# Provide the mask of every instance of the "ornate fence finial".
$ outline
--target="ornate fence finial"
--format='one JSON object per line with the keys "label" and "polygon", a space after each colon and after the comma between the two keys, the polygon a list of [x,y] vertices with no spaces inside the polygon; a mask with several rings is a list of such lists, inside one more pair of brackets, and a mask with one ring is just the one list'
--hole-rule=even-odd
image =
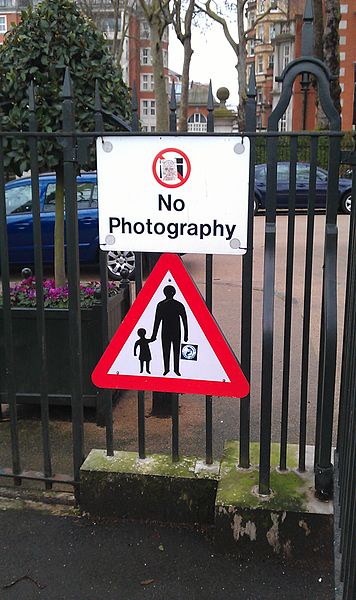
{"label": "ornate fence finial", "polygon": [[176,100],[175,83],[173,82],[172,81],[171,92],[169,107],[170,111],[169,120],[169,131],[172,132],[176,132],[177,130],[177,120],[176,113],[177,105]]}
{"label": "ornate fence finial", "polygon": [[139,131],[138,107],[137,90],[136,85],[136,81],[134,81],[133,84],[132,88],[131,103],[132,114],[131,125],[132,131]]}
{"label": "ornate fence finial", "polygon": [[257,93],[256,88],[256,81],[254,63],[252,63],[250,69],[249,79],[247,93],[247,97],[250,98],[255,98]]}
{"label": "ornate fence finial", "polygon": [[96,78],[95,85],[95,95],[94,112],[95,124],[96,130],[102,131],[104,127],[103,122],[102,105],[101,101],[99,85],[99,82]]}
{"label": "ornate fence finial", "polygon": [[214,103],[212,89],[212,84],[211,79],[209,83],[208,97],[207,108],[208,112],[207,125],[207,132],[212,133],[210,132],[214,132]]}
{"label": "ornate fence finial", "polygon": [[67,66],[65,69],[64,84],[63,82],[62,97],[65,99],[71,99],[72,97],[72,84],[71,80],[69,67]]}
{"label": "ornate fence finial", "polygon": [[313,56],[313,23],[314,19],[313,10],[312,0],[306,0],[305,5],[303,20],[302,34],[301,49],[301,56]]}

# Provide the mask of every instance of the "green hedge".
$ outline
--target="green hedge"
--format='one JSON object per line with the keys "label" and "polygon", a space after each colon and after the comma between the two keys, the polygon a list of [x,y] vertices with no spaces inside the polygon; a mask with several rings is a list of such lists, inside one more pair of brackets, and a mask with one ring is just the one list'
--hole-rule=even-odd
{"label": "green hedge", "polygon": [[[318,150],[317,161],[319,166],[325,169],[328,169],[329,138],[326,136],[320,136],[318,144]],[[298,162],[310,162],[311,137],[306,137],[298,137]],[[278,141],[277,161],[290,161],[290,136],[286,137],[280,137]],[[267,162],[266,151],[266,147],[267,137],[256,137],[256,164]],[[353,149],[352,132],[345,132],[341,144],[342,150],[347,150],[349,151]],[[341,165],[340,174],[343,174],[348,167],[347,165]]]}

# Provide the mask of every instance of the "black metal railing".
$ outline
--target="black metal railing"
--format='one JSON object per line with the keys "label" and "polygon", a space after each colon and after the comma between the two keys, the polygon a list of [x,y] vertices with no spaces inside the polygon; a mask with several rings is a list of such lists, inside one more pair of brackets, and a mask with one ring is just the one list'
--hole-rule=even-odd
{"label": "black metal railing", "polygon": [[[355,567],[356,545],[356,349],[356,213],[352,208],[349,238],[348,265],[346,292],[346,300],[344,326],[343,351],[337,447],[335,459],[335,559],[336,596],[338,600],[352,600],[356,593],[356,571]],[[353,208],[356,201],[356,170],[353,164],[352,196]]]}
{"label": "black metal railing", "polygon": [[[306,56],[289,64],[282,77],[282,92],[280,101],[270,117],[268,132],[256,133],[256,90],[254,73],[251,69],[246,108],[246,131],[235,135],[249,136],[251,149],[248,220],[248,250],[242,260],[236,257],[241,269],[241,309],[240,316],[230,324],[232,329],[241,326],[240,358],[244,373],[251,382],[251,394],[240,402],[240,421],[235,425],[240,444],[240,466],[247,469],[250,464],[251,424],[251,399],[260,403],[260,433],[252,438],[260,444],[259,475],[259,492],[264,495],[270,493],[271,451],[272,435],[272,412],[279,409],[275,397],[276,353],[274,316],[276,292],[277,170],[281,147],[288,147],[289,177],[289,197],[286,251],[284,314],[282,358],[278,359],[282,383],[279,419],[280,461],[281,470],[287,469],[291,397],[291,373],[300,370],[299,468],[305,470],[306,443],[316,446],[316,489],[320,497],[329,497],[331,493],[332,469],[331,461],[336,352],[336,263],[337,240],[336,217],[339,195],[337,184],[340,165],[340,120],[332,104],[329,91],[329,74],[324,64],[310,57]],[[29,100],[30,128],[28,132],[0,132],[0,243],[3,303],[0,322],[3,326],[2,340],[5,363],[0,404],[8,404],[11,426],[11,445],[12,467],[0,467],[0,476],[11,477],[18,484],[25,478],[42,480],[48,487],[54,482],[72,483],[79,494],[79,476],[85,448],[83,417],[82,340],[79,294],[80,277],[78,249],[78,226],[76,196],[76,175],[95,139],[108,133],[104,126],[108,119],[116,123],[120,131],[109,131],[112,136],[155,135],[139,133],[137,94],[134,88],[132,96],[132,120],[130,128],[119,118],[113,118],[102,109],[98,84],[95,101],[95,132],[76,131],[70,78],[67,70],[63,90],[63,125],[61,131],[48,134],[37,131],[36,108],[31,87]],[[33,229],[35,253],[34,261],[37,284],[37,324],[38,340],[36,348],[42,368],[40,386],[43,457],[43,471],[39,473],[23,469],[20,452],[14,350],[13,311],[10,302],[10,277],[6,217],[4,155],[3,145],[5,138],[18,136],[27,140],[31,162]],[[66,205],[67,262],[69,287],[70,355],[69,372],[72,415],[73,468],[69,474],[53,474],[51,446],[49,432],[48,366],[42,286],[43,273],[42,264],[37,148],[39,140],[57,138],[63,146],[64,180]],[[308,382],[318,376],[310,365],[310,335],[315,219],[316,176],[320,146],[327,147],[329,180],[325,229],[324,278],[320,315],[322,320],[319,359],[319,390],[317,406],[309,404]],[[310,167],[305,255],[297,258],[304,261],[304,276],[302,349],[298,356],[293,347],[292,334],[297,188],[297,166],[300,144],[307,144]],[[285,133],[278,130],[278,124],[291,99],[294,81],[302,73],[311,73],[318,83],[321,104],[330,123],[330,131]],[[254,236],[255,164],[261,139],[266,148],[267,179],[266,208],[264,226],[263,320],[262,328],[253,313]],[[100,251],[102,349],[106,347],[109,341],[106,255]],[[205,396],[205,460],[210,465],[214,459],[214,398]],[[172,461],[179,460],[179,415],[178,394],[165,394],[163,400],[168,405],[172,423]],[[114,438],[111,391],[103,393],[102,406],[106,430],[106,452],[113,456],[114,448],[121,445]],[[140,458],[146,457],[145,394],[140,390],[137,394],[137,447]],[[261,395],[256,399],[256,377],[253,368],[261,354],[252,355],[252,329],[258,329],[262,340]],[[213,313],[214,256],[207,255],[205,261],[205,297],[208,308]],[[173,87],[170,102],[170,133],[177,136],[175,91]],[[210,85],[208,107],[207,134],[214,135],[214,104]],[[137,253],[135,277],[136,295],[141,291],[143,279],[141,253]],[[313,410],[317,422],[316,435],[307,435],[307,421]]]}

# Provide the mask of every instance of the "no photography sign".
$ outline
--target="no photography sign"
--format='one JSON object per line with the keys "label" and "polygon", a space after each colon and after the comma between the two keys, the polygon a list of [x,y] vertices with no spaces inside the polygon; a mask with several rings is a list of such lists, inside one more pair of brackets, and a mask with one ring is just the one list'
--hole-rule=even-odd
{"label": "no photography sign", "polygon": [[105,251],[128,249],[136,251],[182,253],[188,252],[243,255],[247,249],[247,236],[249,161],[250,150],[249,139],[238,136],[164,136],[139,136],[106,137],[97,139],[97,157],[100,247]]}

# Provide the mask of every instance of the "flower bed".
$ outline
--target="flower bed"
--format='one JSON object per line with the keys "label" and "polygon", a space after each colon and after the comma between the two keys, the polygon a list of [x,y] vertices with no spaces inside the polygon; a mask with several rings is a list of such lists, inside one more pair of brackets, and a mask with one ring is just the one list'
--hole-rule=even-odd
{"label": "flower bed", "polygon": [[[26,307],[31,308],[36,307],[36,282],[35,277],[31,276],[10,287],[11,306],[15,307]],[[68,285],[61,287],[56,287],[54,279],[44,279],[43,284],[44,304],[45,308],[51,308],[64,309],[68,308],[68,302],[69,298]],[[93,307],[100,297],[100,283],[96,281],[93,281],[80,284],[80,302],[82,308],[89,308]],[[109,298],[118,294],[120,289],[118,284],[114,282],[108,282],[108,288]],[[0,308],[2,305],[2,296],[0,292]]]}
{"label": "flower bed", "polygon": [[[38,340],[35,279],[31,277],[11,287],[12,318],[15,365],[15,377],[16,397],[18,403],[40,403],[40,389],[41,355]],[[71,397],[69,354],[68,288],[55,288],[53,280],[44,280],[46,343],[49,402],[53,404],[71,404]],[[83,395],[84,406],[93,406],[101,413],[103,393],[91,383],[91,374],[103,351],[102,326],[102,308],[100,300],[100,284],[96,282],[81,284],[80,294],[81,298],[82,359]],[[118,328],[129,307],[129,295],[127,287],[122,290],[116,283],[109,283],[108,318],[110,339]],[[0,294],[0,403],[6,401],[5,352],[4,332],[2,309],[2,300]]]}

